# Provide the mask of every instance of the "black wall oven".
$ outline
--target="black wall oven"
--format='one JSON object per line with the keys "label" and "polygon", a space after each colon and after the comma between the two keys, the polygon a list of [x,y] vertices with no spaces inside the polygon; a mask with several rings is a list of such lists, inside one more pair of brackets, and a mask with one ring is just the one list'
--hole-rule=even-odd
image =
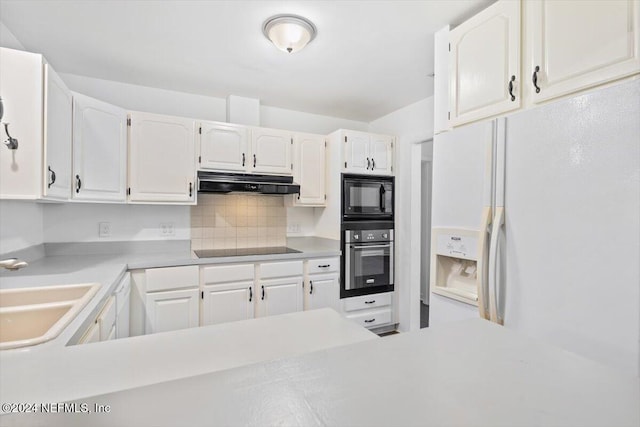
{"label": "black wall oven", "polygon": [[342,298],[384,292],[393,291],[394,287],[394,229],[347,229],[343,231],[344,250],[343,255],[343,278],[340,297]]}
{"label": "black wall oven", "polygon": [[367,176],[359,175],[343,174],[342,179],[342,213],[343,221],[382,220],[393,220],[394,212],[394,177]]}

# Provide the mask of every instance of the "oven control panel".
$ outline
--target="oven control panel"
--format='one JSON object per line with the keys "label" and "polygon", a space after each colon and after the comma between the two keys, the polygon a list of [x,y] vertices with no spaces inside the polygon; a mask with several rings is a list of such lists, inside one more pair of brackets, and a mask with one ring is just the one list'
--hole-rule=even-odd
{"label": "oven control panel", "polygon": [[345,231],[345,243],[363,243],[380,242],[393,241],[394,230],[390,229],[386,229],[382,230],[349,230]]}

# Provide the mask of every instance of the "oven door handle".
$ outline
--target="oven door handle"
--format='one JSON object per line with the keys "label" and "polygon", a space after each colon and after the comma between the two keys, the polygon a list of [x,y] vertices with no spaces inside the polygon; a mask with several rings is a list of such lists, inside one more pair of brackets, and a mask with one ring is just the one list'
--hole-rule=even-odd
{"label": "oven door handle", "polygon": [[383,184],[381,184],[380,187],[380,209],[381,213],[384,213],[386,210],[386,204],[385,195],[386,191]]}
{"label": "oven door handle", "polygon": [[351,245],[351,248],[358,249],[365,249],[384,248],[391,248],[391,243],[387,244],[375,245]]}

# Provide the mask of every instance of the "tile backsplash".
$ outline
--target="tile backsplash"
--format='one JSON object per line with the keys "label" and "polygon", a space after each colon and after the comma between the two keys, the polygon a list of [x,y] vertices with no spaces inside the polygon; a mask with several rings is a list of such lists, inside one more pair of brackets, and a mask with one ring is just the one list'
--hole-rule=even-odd
{"label": "tile backsplash", "polygon": [[274,196],[247,194],[198,194],[198,205],[191,207],[191,250],[208,249],[226,249],[254,247],[286,246],[286,210],[283,196]]}

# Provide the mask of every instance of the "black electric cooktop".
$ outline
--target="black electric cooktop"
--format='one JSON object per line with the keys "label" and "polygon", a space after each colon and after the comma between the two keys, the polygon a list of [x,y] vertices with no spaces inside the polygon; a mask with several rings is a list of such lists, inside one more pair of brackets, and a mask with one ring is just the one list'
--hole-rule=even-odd
{"label": "black electric cooktop", "polygon": [[301,251],[282,246],[276,247],[268,247],[246,248],[222,249],[216,249],[198,250],[194,251],[195,255],[199,258],[224,257],[239,256],[262,255],[284,254],[295,253],[300,253]]}

